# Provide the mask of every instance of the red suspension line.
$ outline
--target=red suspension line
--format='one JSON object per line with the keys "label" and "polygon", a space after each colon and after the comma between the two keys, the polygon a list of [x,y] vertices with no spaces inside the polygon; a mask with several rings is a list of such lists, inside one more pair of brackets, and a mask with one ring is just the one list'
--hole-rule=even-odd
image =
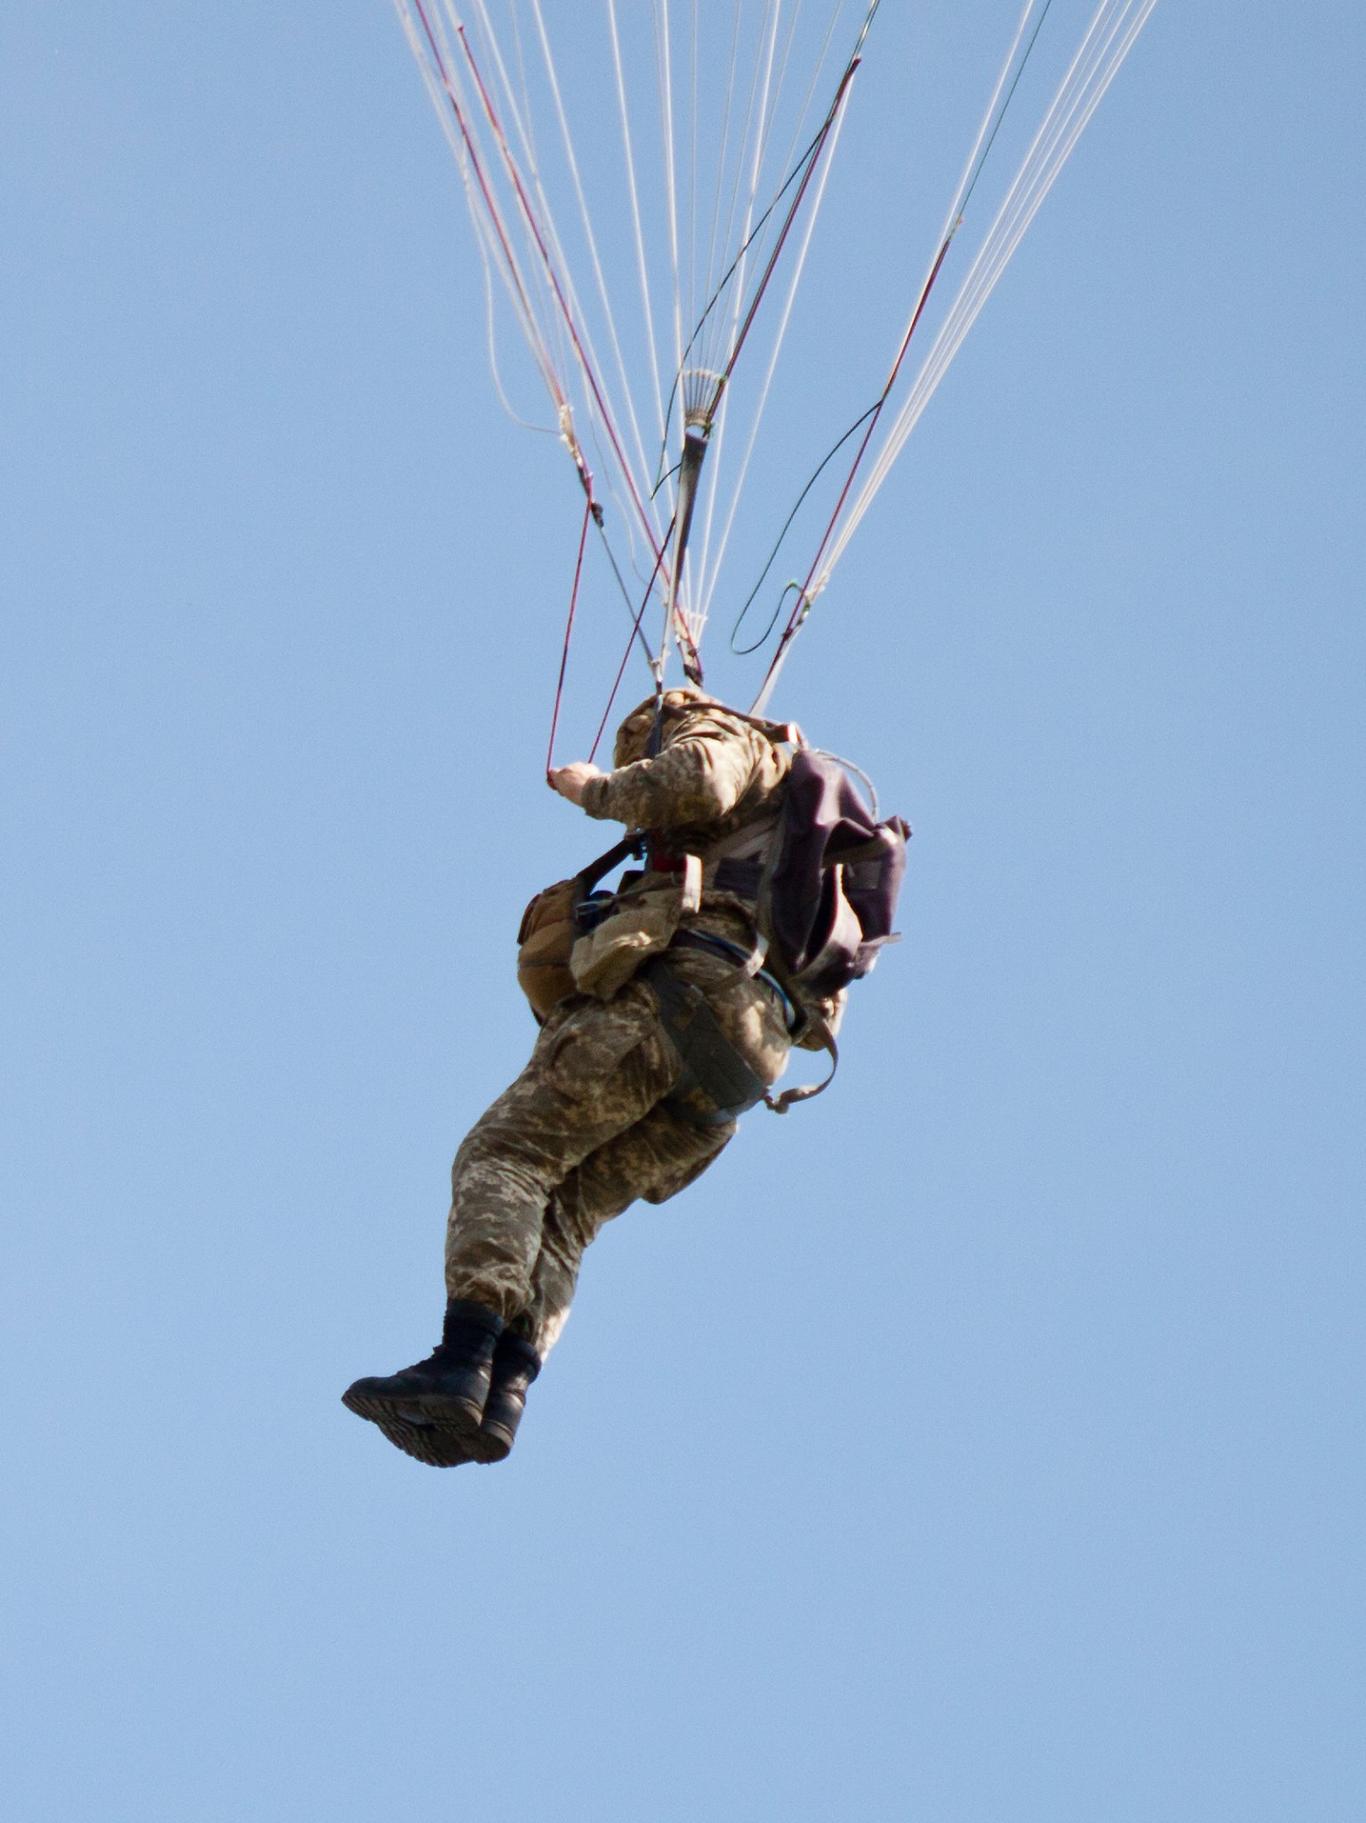
{"label": "red suspension line", "polygon": [[[533,307],[522,280],[519,267],[470,130],[422,0],[412,1],[421,22],[431,55],[471,164],[486,211],[499,243],[510,279],[522,310],[528,321],[534,322]],[[567,401],[551,366],[538,357],[538,364],[559,412],[567,411]]]}
{"label": "red suspension line", "polygon": [[569,603],[553,707],[546,758],[547,781],[553,769],[554,750],[564,688],[567,664],[575,619],[589,525],[595,516],[595,505],[592,496],[590,475],[586,487],[586,500]]}
{"label": "red suspension line", "polygon": [[846,68],[825,120],[809,155],[806,169],[778,234],[724,370],[718,379],[710,410],[714,411],[723,390],[731,377],[798,212],[838,113],[861,61],[856,53]]}
{"label": "red suspension line", "polygon": [[[588,356],[505,133],[467,38],[463,23],[456,28],[491,129],[546,274],[578,360],[603,423],[627,489],[638,516],[650,549],[657,559],[661,556],[649,515],[637,489],[613,419]],[[582,456],[574,447],[575,459],[582,469]]]}
{"label": "red suspension line", "polygon": [[[657,554],[654,568],[644,590],[640,606],[635,615],[631,632],[616,673],[613,684],[588,756],[591,763],[596,754],[621,685],[634,644],[641,635],[641,628],[655,582],[663,563],[663,551]],[[656,676],[657,687],[662,683],[662,654],[660,660],[651,663],[657,665]]]}
{"label": "red suspension line", "polygon": [[882,392],[877,400],[811,564],[798,591],[795,603],[766,674],[758,701],[762,700],[778,670],[787,649],[811,608],[810,587],[844,508],[884,407],[894,387],[909,348],[911,340],[962,219],[960,215],[946,234],[923,288],[898,350]]}
{"label": "red suspension line", "polygon": [[[861,60],[857,47],[844,71],[821,128],[806,156],[806,166],[754,291],[723,371],[717,378],[703,422],[707,433],[724,390],[732,376],[836,119]],[[685,648],[685,667],[689,658],[700,680],[701,674],[700,653],[675,598],[671,606],[675,636]],[[686,538],[688,513],[679,529],[679,538]],[[681,551],[675,560],[675,579],[681,572]],[[867,30],[866,22],[859,40],[860,47]]]}

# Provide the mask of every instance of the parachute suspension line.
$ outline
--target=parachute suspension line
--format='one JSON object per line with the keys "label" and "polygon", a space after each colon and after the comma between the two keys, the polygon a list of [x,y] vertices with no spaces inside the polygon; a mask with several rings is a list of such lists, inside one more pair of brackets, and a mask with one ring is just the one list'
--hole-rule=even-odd
{"label": "parachute suspension line", "polygon": [[[779,55],[780,0],[769,0],[762,36],[760,67],[750,82],[745,129],[739,139],[728,209],[732,226],[744,189],[745,239],[719,284],[714,286],[686,344],[679,347],[668,404],[663,411],[664,426],[654,492],[684,465],[666,470],[669,425],[677,398],[682,392],[685,442],[696,435],[719,446],[724,437],[724,414],[720,410],[727,385],[822,156],[843,119],[842,103],[879,0],[869,7],[857,40],[856,53],[846,61],[843,83],[816,134],[756,223],[754,210],[780,91],[792,53],[796,13]],[[694,582],[688,593],[700,603],[690,615],[681,585],[674,593],[680,644],[691,675],[697,640],[716,567],[706,563],[706,550],[693,564]],[[746,297],[744,266],[783,196],[795,185],[798,191],[781,223],[774,246],[752,296]],[[828,156],[808,223],[760,400],[760,414],[766,401],[829,172]],[[845,1],[838,0],[824,35],[819,62],[802,104],[802,116],[809,107]],[[734,303],[728,327],[706,328],[727,286],[738,272],[741,278],[733,290]],[[657,44],[668,134],[672,141],[672,65]],[[707,268],[714,271],[722,178],[720,174],[713,203],[714,222]],[[728,145],[735,84],[733,71],[727,79],[724,146]],[[709,546],[719,497],[714,492],[707,500],[705,537]],[[738,37],[741,8],[737,0],[732,31],[732,65]],[[727,530],[732,527],[738,502],[731,488]],[[757,422],[752,428],[742,476],[757,438]],[[686,515],[676,509],[676,523],[691,522],[691,507]],[[694,121],[691,159],[696,164],[697,135]],[[698,104],[698,80],[694,71],[694,109]],[[675,166],[670,192],[676,196],[677,175]],[[697,0],[693,0],[694,37],[698,13]],[[682,565],[674,564],[675,576],[682,577]],[[800,119],[792,135],[794,144],[800,130]]]}
{"label": "parachute suspension line", "polygon": [[[662,0],[655,12],[655,32],[661,112],[661,129],[665,176],[666,223],[674,298],[673,327],[676,371],[681,366],[683,325],[678,216],[678,181],[675,156],[674,89],[671,33],[668,0]],[[702,663],[676,591],[681,577],[681,564],[676,555],[673,567],[673,586],[667,591],[665,603],[665,631],[661,653],[655,660],[656,688],[662,688],[663,651],[667,649],[667,629],[671,623],[689,675],[700,676]],[[676,532],[680,517],[676,506],[673,523]]]}
{"label": "parachute suspension line", "polygon": [[751,707],[751,713],[762,714],[790,646],[810,612],[813,603],[812,580],[847,499],[887,398],[899,372],[913,334],[948,251],[953,232],[952,228],[939,249],[897,353],[889,377],[879,398],[867,413],[866,427],[832,513],[803,582],[796,587],[796,599],[759,693]]}
{"label": "parachute suspension line", "polygon": [[[638,282],[640,286],[646,345],[651,363],[659,436],[663,441],[665,419],[661,374],[648,278],[648,269],[633,143],[623,67],[615,0],[607,0],[607,6],[627,183],[634,236]],[[642,462],[642,474],[649,472]]]}
{"label": "parachute suspension line", "polygon": [[[807,176],[811,163],[818,158],[830,131],[829,115],[837,110],[840,96],[799,156],[795,156],[796,132],[781,166],[789,171],[756,221],[752,214],[768,130],[752,128],[761,76],[757,72],[751,83],[744,141],[756,134],[750,157],[752,167],[746,203],[746,222],[739,248],[720,278],[708,288],[708,301],[694,321],[694,327],[676,366],[667,406],[663,412],[663,427],[656,485],[663,478],[674,403],[693,367],[703,374],[721,364],[720,351],[734,339],[744,301],[743,269],[748,256],[788,190]],[[732,294],[737,299],[729,336],[706,327],[737,271],[742,277]],[[860,31],[854,51],[846,63],[845,76],[852,75],[880,0],[873,0]],[[741,187],[741,173],[738,164],[730,201],[726,240],[729,245]],[[842,0],[827,30],[821,54],[824,63]],[[813,78],[802,106],[805,115],[818,79]],[[771,105],[765,92],[758,112],[767,114]],[[767,63],[773,51],[770,44],[765,54]]]}
{"label": "parachute suspension line", "polygon": [[[521,22],[516,8],[511,9],[508,30],[513,43],[513,57],[520,80],[515,83],[492,23],[485,0],[469,0],[473,15],[487,44],[491,76],[499,91],[508,126],[506,134],[508,145],[517,144],[516,156],[534,198],[548,254],[564,275],[569,305],[576,317],[582,317],[555,220],[543,183],[526,80],[526,59]],[[558,371],[562,372],[572,364],[574,353],[554,312],[540,325],[548,342],[555,342]],[[468,58],[468,45],[458,19],[454,27]],[[561,436],[572,450],[571,436],[562,427]],[[589,344],[589,358],[596,364],[596,353]],[[528,98],[528,105],[519,105],[519,95]],[[449,13],[456,0],[445,0]],[[541,252],[541,262],[545,265],[545,252]]]}
{"label": "parachute suspension line", "polygon": [[688,292],[684,321],[694,321],[696,305],[697,264],[698,178],[699,124],[700,120],[697,0],[693,0],[689,38],[690,122],[687,203],[687,220],[689,235],[688,262]]}
{"label": "parachute suspension line", "polygon": [[[979,143],[969,161],[970,176],[963,182],[961,198],[956,199],[953,214],[958,218],[964,214],[986,163],[1043,25],[1051,8],[1052,0],[1045,0],[1005,93],[996,109],[995,118],[983,143],[979,134]],[[1017,31],[1016,44],[1027,22],[1033,0],[1027,0]]]}
{"label": "parachute suspension line", "polygon": [[[709,348],[704,327],[698,365],[705,369],[717,367],[723,347],[733,341],[754,237],[751,231],[770,133],[774,100],[774,74],[781,7],[780,0],[769,0],[761,55],[750,85],[744,128],[737,154],[727,223],[728,233],[734,233],[738,200],[744,196],[741,250],[735,262],[741,275],[734,291],[729,330],[715,329]],[[706,314],[698,319],[694,302],[693,322],[705,326]]]}
{"label": "parachute suspension line", "polygon": [[[755,703],[755,712],[763,711],[793,640],[809,614],[813,603],[812,582],[845,505],[884,408],[902,368],[910,344],[962,219],[962,208],[980,170],[979,154],[983,159],[999,125],[998,104],[1008,81],[1035,0],[1026,0],[1017,28],[946,216],[938,248],[926,276],[881,393],[869,413],[866,427],[832,513],[802,584]],[[1005,100],[1015,91],[1012,83]]]}
{"label": "parachute suspension line", "polygon": [[[689,360],[701,337],[704,326],[769,219],[786,193],[801,176],[809,160],[822,142],[823,128],[809,144],[755,224],[726,271],[712,290],[683,352],[683,360],[675,373],[663,419],[663,428],[656,475],[656,488],[664,477],[664,465],[667,458],[667,439],[675,402],[685,387],[687,373],[706,373],[705,367],[689,367]],[[742,294],[742,286],[737,286],[736,295]]]}
{"label": "parachute suspension line", "polygon": [[1150,14],[1157,0],[1101,0],[1084,38],[1057,91],[913,385],[873,470],[833,546],[820,587],[828,577],[1001,275]]}
{"label": "parachute suspension line", "polygon": [[[422,0],[411,0],[422,26],[428,54],[425,58],[406,11],[409,0],[397,0],[406,32],[431,90],[433,66],[439,78],[439,95],[444,97],[458,130],[455,147],[462,170],[467,172],[467,192],[482,245],[487,232],[502,255],[503,265],[531,350],[557,410],[558,432],[573,461],[586,496],[600,521],[601,509],[595,503],[591,474],[574,433],[571,406],[556,374],[538,324],[529,291],[476,146],[450,62]],[[483,206],[486,229],[474,204],[474,191],[469,189],[468,176],[472,174]],[[438,108],[439,116],[447,125],[447,108]],[[463,27],[456,26],[463,43]]]}
{"label": "parachute suspension line", "polygon": [[[729,224],[725,240],[721,240],[721,209],[724,180],[730,157],[731,126],[738,77],[741,9],[737,0],[732,11],[732,22],[725,88],[725,103],[721,110],[722,130],[716,158],[716,181],[713,192],[703,293],[711,298],[716,293],[713,279],[719,260],[725,256],[719,250],[730,243]],[[735,200],[738,187],[739,165],[737,160],[735,182],[731,188],[730,221],[734,219]],[[690,312],[690,320],[696,325],[701,320]],[[694,13],[694,32],[696,28],[696,7]],[[695,326],[692,340],[698,334]]]}
{"label": "parachute suspension line", "polygon": [[[708,425],[690,422],[685,434],[683,458],[680,464],[669,598],[670,613],[679,642],[685,675],[692,684],[700,687],[703,681],[701,658],[682,606],[681,593],[683,570],[696,502],[698,480],[708,444]],[[662,690],[663,660],[666,644],[662,647],[656,670],[657,688]]]}
{"label": "parachute suspension line", "polygon": [[[766,71],[777,52],[777,20],[775,12],[766,65],[765,90],[745,201],[743,244],[731,271],[743,261],[786,190],[799,174],[797,148],[817,95],[824,82],[826,65],[846,8],[846,0],[837,0],[828,14],[820,47],[799,106],[791,111],[793,128],[776,167],[791,174],[755,223],[753,218],[782,94],[791,70],[801,7],[794,8],[779,61],[775,87]],[[749,435],[734,481],[727,487],[728,511],[718,489],[708,494],[701,550],[694,564],[693,597],[704,625],[738,508],[813,232],[817,221],[844,116],[841,112],[816,195],[807,214],[807,226],[772,347],[767,372],[749,420]],[[738,327],[744,288],[743,278],[733,291],[730,332],[732,340]],[[740,191],[740,160],[732,190],[726,242],[730,243]],[[720,465],[731,414],[722,411],[718,418],[716,467]],[[879,0],[873,0],[857,42],[860,47]],[[752,87],[743,146],[750,138],[749,121],[753,118],[755,91]],[[718,512],[725,518],[714,560],[712,556]],[[719,286],[709,280],[708,293],[715,300],[730,277],[729,271]],[[824,124],[812,144],[823,148]],[[706,368],[718,365],[716,358],[703,357]],[[716,274],[715,257],[709,261],[708,275]]]}
{"label": "parachute suspension line", "polygon": [[[641,474],[648,472],[645,443],[635,409],[634,398],[609,292],[570,130],[561,87],[545,23],[541,0],[532,0],[543,62],[555,106],[561,140],[579,208],[580,219],[602,308]],[[656,392],[659,383],[656,366]]]}
{"label": "parachute suspension line", "polygon": [[[487,119],[493,114],[488,91],[499,94],[502,118],[491,121],[506,171],[514,163],[522,176],[540,237],[535,243],[541,265],[552,277],[558,272],[563,285],[565,310],[550,313],[545,329],[556,341],[561,365],[568,367],[577,355],[565,332],[565,323],[585,322],[557,225],[544,184],[534,129],[534,111],[530,104],[523,28],[516,6],[509,9],[507,35],[511,38],[516,75],[514,80],[485,0],[467,0],[487,48],[488,85],[470,52],[465,28],[457,21],[456,32],[476,82]],[[590,338],[584,335],[589,363],[596,368],[601,366]],[[449,11],[457,0],[444,0]]]}
{"label": "parachute suspension line", "polygon": [[581,528],[556,685],[546,756],[546,775],[549,782],[553,767],[554,749],[562,703],[568,657],[571,643],[582,574],[589,524],[595,518],[591,493],[586,500]]}
{"label": "parachute suspension line", "polygon": [[632,603],[631,596],[600,518],[597,521],[600,539],[628,615],[632,620],[632,631],[627,647],[627,657],[632,644],[639,643],[647,664],[653,665],[653,654],[641,628],[640,617]]}
{"label": "parachute suspension line", "polygon": [[665,179],[665,216],[672,280],[673,312],[674,370],[679,371],[682,363],[682,289],[679,262],[676,175],[675,166],[669,16],[667,0],[663,0],[656,14],[656,51],[661,111],[662,150]]}
{"label": "parachute suspension line", "polygon": [[[850,491],[928,298],[999,129],[1050,4],[1048,0],[1022,54],[1019,50],[1035,2],[1027,1],[949,211],[941,241],[884,387],[822,539],[799,592],[753,707],[762,714],[790,648],[845,548],[932,394],[1031,221],[1157,0],[1103,0],[1032,142],[939,333],[862,491],[841,524]],[[1113,11],[1135,17],[1120,36],[1120,26],[1102,27],[1102,17]],[[827,548],[831,553],[818,581],[816,576]],[[1092,40],[1100,41],[1101,51],[1091,51]],[[1117,42],[1119,51],[1103,62]]]}
{"label": "parachute suspension line", "polygon": [[[537,326],[536,315],[506,227],[478,153],[448,58],[421,0],[411,0],[420,18],[430,60],[421,55],[421,46],[406,10],[407,0],[396,0],[401,21],[435,100],[447,104],[437,108],[465,176],[477,241],[484,253],[486,288],[490,278],[488,250],[495,247],[501,255],[511,290],[529,342],[558,411],[561,437],[573,457],[586,501],[577,554],[547,751],[547,771],[552,763],[568,657],[582,577],[587,525],[590,520],[597,526],[629,614],[632,610],[621,573],[603,528],[603,513],[595,493],[592,476],[573,433],[571,410]],[[548,252],[476,66],[461,27],[460,36],[528,224],[542,258],[582,366],[602,410],[601,397],[589,363],[575,335],[574,322],[556,278]],[[633,619],[632,643],[639,639],[648,662],[654,658],[639,629],[639,615]],[[630,485],[630,474],[614,436],[614,450]],[[662,559],[663,544],[650,538],[657,566]],[[474,205],[471,173],[483,204],[483,214]],[[457,125],[458,139],[450,133],[446,109]],[[440,77],[439,92],[435,92],[431,74],[433,65]],[[641,516],[649,538],[650,524],[642,509]],[[611,435],[611,419],[602,411]]]}
{"label": "parachute suspension line", "polygon": [[775,561],[788,532],[807,497],[822,473],[843,446],[862,426],[877,408],[874,403],[841,436],[826,454],[803,486],[783,525],[757,580],[737,615],[730,638],[730,649],[736,656],[750,656],[768,641],[789,594],[802,586],[794,580],[786,585],[762,634],[749,645],[741,646],[736,644],[743,623]]}
{"label": "parachute suspension line", "polygon": [[[847,112],[842,109],[835,117],[822,172],[807,219],[801,244],[792,268],[783,306],[765,374],[751,418],[749,434],[734,482],[729,489],[730,505],[712,556],[712,516],[716,506],[717,495],[710,496],[703,562],[706,577],[702,585],[703,599],[709,599],[720,573],[738,512],[742,489],[749,473],[763,417],[766,409],[820,212]],[[857,66],[851,66],[850,77]]]}
{"label": "parachute suspension line", "polygon": [[487,226],[472,205],[471,218],[480,259],[485,302],[485,337],[491,376],[496,395],[506,415],[519,427],[544,435],[559,436],[558,426],[537,424],[523,417],[512,403],[503,381],[497,347],[493,262],[486,238]]}
{"label": "parachute suspension line", "polygon": [[[732,344],[720,374],[696,374],[697,388],[691,397],[684,393],[684,456],[678,477],[678,509],[675,518],[675,555],[671,603],[686,673],[693,684],[702,683],[702,663],[678,595],[700,471],[719,405],[750,332],[815,172],[840,117],[861,58],[857,53],[848,62],[798,182]],[[766,401],[799,281],[816,220],[813,210],[782,316],[781,327],[761,397]],[[817,211],[830,170],[830,160],[825,160],[823,181],[817,190]],[[725,527],[730,532],[735,504]],[[754,445],[752,433],[745,467]]]}
{"label": "parachute suspension line", "polygon": [[[779,53],[781,0],[770,0],[761,61],[762,74],[751,84],[744,131],[737,154],[728,223],[733,229],[740,195],[744,195],[742,249],[735,262],[740,275],[731,297],[728,329],[719,317],[712,348],[703,348],[700,368],[693,378],[692,421],[710,439],[714,429],[718,463],[724,442],[728,414],[721,407],[734,362],[720,358],[726,346],[735,352],[751,252],[758,252],[752,226],[801,6],[793,9],[785,43]],[[706,620],[705,562],[693,564],[699,587],[693,592],[697,605],[693,621],[699,640]],[[707,500],[706,525],[709,534],[718,498],[714,489]],[[705,325],[706,315],[698,319],[694,298],[689,320]],[[709,266],[704,294],[710,293],[713,270]],[[688,421],[687,381],[685,376],[685,428]],[[714,389],[710,405],[703,403],[709,386]]]}
{"label": "parachute suspension line", "polygon": [[[434,100],[465,180],[472,212],[479,223],[470,177],[483,204],[488,227],[501,256],[506,277],[530,347],[561,421],[569,407],[540,334],[529,292],[474,141],[452,71],[423,0],[395,0],[401,22]],[[421,24],[422,39],[413,24],[413,11]],[[455,119],[456,135],[450,133],[450,118]]]}
{"label": "parachute suspension line", "polygon": [[[635,643],[640,640],[656,684],[657,691],[661,691],[668,636],[668,620],[666,616],[664,638],[658,655],[652,652],[644,638],[642,624],[663,559],[662,549],[656,557],[655,567],[644,585],[639,608],[634,613],[632,632],[618,667],[613,684],[588,756],[590,763],[595,756],[604,734]],[[668,537],[672,531],[672,525],[663,542],[667,544]]]}
{"label": "parachute suspension line", "polygon": [[[465,27],[459,23],[455,29],[474,80],[486,119],[540,260],[569,340],[605,430],[620,473],[651,550],[658,556],[660,549],[650,516],[637,488],[614,421],[549,250],[543,230],[530,201],[523,178],[471,48]],[[561,432],[580,472],[586,491],[591,493],[591,477],[573,429],[572,418],[566,402],[561,414]],[[413,0],[420,7],[423,0]]]}

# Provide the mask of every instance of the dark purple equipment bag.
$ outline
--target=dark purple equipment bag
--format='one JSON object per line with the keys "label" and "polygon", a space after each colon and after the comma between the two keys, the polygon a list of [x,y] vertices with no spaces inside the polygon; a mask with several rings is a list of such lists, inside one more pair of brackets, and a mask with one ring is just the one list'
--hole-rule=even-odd
{"label": "dark purple equipment bag", "polygon": [[793,755],[773,858],[760,892],[760,918],[791,982],[808,996],[831,996],[871,971],[882,946],[898,937],[892,926],[906,862],[907,823],[898,816],[879,820],[876,804],[869,804],[842,763],[831,755],[800,747]]}

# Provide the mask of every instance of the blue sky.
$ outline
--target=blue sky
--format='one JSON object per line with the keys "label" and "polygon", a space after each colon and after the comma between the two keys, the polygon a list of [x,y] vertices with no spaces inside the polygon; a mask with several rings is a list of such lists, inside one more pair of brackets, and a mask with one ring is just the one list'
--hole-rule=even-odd
{"label": "blue sky", "polygon": [[[781,1123],[756,1112],[723,1162],[682,1200],[625,1216],[590,1255],[578,1307],[504,1468],[439,1475],[398,1456],[338,1404],[346,1383],[424,1354],[438,1331],[446,1169],[458,1136],[523,1061],[532,1032],[509,966],[521,903],[601,843],[539,780],[578,506],[561,457],[502,416],[487,378],[478,274],[451,165],[390,10],[132,4],[12,10],[0,25],[3,703],[10,1489],[5,1515],[13,1813],[31,1823],[387,1823],[410,1816],[621,1820],[923,1818],[928,1823],[1345,1823],[1362,1815],[1362,477],[1360,11],[1344,4],[1260,17],[1163,1],[795,650],[776,708],[865,765],[915,828],[901,944],[854,1002],[837,1086]],[[898,7],[878,22],[833,193],[845,256],[879,332],[819,327],[811,397],[860,394],[905,310],[893,281],[908,200],[883,149],[923,130],[904,269],[918,276],[957,160],[935,108],[966,75],[900,80],[916,30],[943,52],[945,9]],[[963,16],[1001,39],[1014,9],[981,2]],[[567,746],[597,718],[586,684],[571,698]]]}

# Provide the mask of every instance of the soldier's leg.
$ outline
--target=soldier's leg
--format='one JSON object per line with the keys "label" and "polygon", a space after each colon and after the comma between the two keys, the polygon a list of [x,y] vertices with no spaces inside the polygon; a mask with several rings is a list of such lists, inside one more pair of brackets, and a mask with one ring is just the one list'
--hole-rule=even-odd
{"label": "soldier's leg", "polygon": [[[516,1324],[543,1356],[557,1339],[567,1319],[584,1251],[605,1223],[638,1199],[660,1204],[688,1186],[711,1164],[736,1131],[736,1122],[699,1129],[658,1106],[637,1123],[589,1154],[563,1181],[549,1205],[533,1275],[533,1294],[529,1308]],[[729,962],[690,951],[674,959],[678,974],[703,990],[727,1038],[755,1072],[770,1085],[782,1072],[791,1043],[771,990],[741,975]]]}
{"label": "soldier's leg", "polygon": [[350,1386],[343,1400],[355,1413],[376,1423],[393,1444],[434,1467],[498,1459],[509,1451],[526,1391],[540,1358],[522,1335],[506,1328],[508,1319],[524,1312],[532,1297],[532,1274],[553,1193],[584,1157],[642,1118],[676,1081],[679,1063],[657,1025],[654,999],[643,985],[629,984],[608,1002],[573,1001],[547,1021],[528,1067],[467,1135],[455,1162],[446,1261],[448,1301],[442,1339],[431,1357],[393,1375],[366,1377]]}
{"label": "soldier's leg", "polygon": [[452,1203],[446,1243],[446,1283],[449,1298],[478,1302],[508,1322],[524,1312],[531,1300],[533,1270],[541,1248],[547,1214],[557,1190],[584,1159],[644,1118],[678,1078],[678,1060],[658,1024],[654,999],[645,984],[632,982],[606,1002],[576,998],[555,1014],[543,1030],[527,1069],[478,1121],[459,1149],[452,1172]]}
{"label": "soldier's leg", "polygon": [[638,1199],[660,1204],[694,1182],[722,1151],[736,1130],[736,1122],[705,1129],[685,1125],[664,1109],[655,1108],[631,1128],[599,1147],[568,1174],[551,1199],[533,1272],[531,1301],[514,1328],[528,1339],[542,1359],[554,1345],[567,1319],[584,1251],[605,1224]]}

